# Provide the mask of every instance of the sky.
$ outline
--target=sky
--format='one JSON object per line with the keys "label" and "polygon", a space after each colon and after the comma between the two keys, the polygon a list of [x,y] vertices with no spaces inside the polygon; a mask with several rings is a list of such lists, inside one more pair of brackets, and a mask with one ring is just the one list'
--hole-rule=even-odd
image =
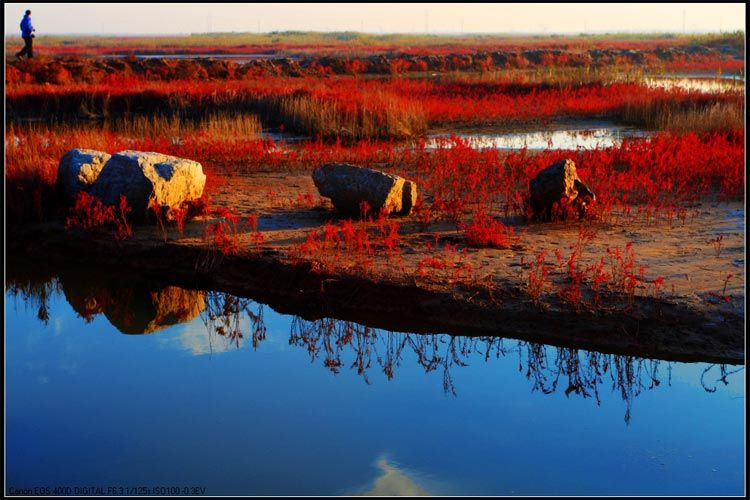
{"label": "sky", "polygon": [[654,32],[708,32],[745,30],[745,4],[516,4],[371,4],[132,4],[81,4],[5,3],[5,34],[19,34],[19,24],[25,10],[32,9],[32,20],[38,34],[136,34],[159,35],[216,32],[262,32],[292,30],[319,31],[356,31],[372,33],[509,33]]}

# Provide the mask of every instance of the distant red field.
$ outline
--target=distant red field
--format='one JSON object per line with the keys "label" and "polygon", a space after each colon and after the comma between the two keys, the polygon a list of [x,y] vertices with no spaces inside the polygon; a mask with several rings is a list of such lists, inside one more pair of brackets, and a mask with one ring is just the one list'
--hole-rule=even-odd
{"label": "distant red field", "polygon": [[102,55],[136,53],[145,54],[278,53],[289,55],[325,55],[398,53],[412,55],[438,55],[465,54],[497,50],[507,52],[533,50],[580,52],[590,50],[621,50],[650,52],[663,49],[682,50],[689,49],[691,53],[709,52],[720,47],[732,47],[741,51],[744,43],[743,35],[734,33],[728,34],[695,36],[669,34],[649,35],[582,35],[576,36],[546,35],[430,35],[377,35],[358,33],[285,32],[281,33],[253,34],[249,33],[150,37],[137,36],[119,37],[85,37],[44,36],[37,40],[49,55]]}

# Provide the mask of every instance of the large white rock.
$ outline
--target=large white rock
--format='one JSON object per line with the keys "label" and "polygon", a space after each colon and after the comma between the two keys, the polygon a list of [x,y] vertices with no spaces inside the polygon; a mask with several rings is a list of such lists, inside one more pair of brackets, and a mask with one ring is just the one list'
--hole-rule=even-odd
{"label": "large white rock", "polygon": [[408,215],[416,202],[417,192],[417,187],[415,183],[398,176],[367,168],[343,163],[334,163],[324,165],[314,170],[312,175],[313,180],[321,195],[330,198],[335,208],[342,212],[359,216],[362,202],[367,202],[374,216],[382,210],[386,214],[396,213],[402,215]]}
{"label": "large white rock", "polygon": [[91,193],[101,199],[104,204],[111,205],[118,203],[121,194],[125,196],[136,220],[143,218],[147,214],[152,198],[169,215],[170,209],[181,207],[184,203],[195,201],[201,197],[207,179],[199,162],[153,152],[127,151],[117,152],[107,162],[91,189]]}
{"label": "large white rock", "polygon": [[97,179],[106,162],[110,159],[110,155],[106,153],[99,151],[87,149],[72,149],[62,157],[59,163],[57,179],[56,184],[59,191],[69,202],[81,191],[88,191]]}

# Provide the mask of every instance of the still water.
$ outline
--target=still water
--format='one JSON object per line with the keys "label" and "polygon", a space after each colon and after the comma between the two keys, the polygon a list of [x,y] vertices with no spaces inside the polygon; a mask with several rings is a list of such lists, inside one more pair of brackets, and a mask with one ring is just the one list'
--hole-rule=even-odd
{"label": "still water", "polygon": [[388,332],[334,319],[309,320],[277,313],[268,306],[223,293],[187,290],[130,277],[61,273],[51,279],[14,278],[6,288],[6,492],[39,487],[203,488],[204,494],[348,494],[601,495],[605,494],[742,495],[744,482],[744,376],[743,367],[639,359],[490,337],[477,338]]}
{"label": "still water", "polygon": [[135,57],[139,59],[163,59],[186,60],[214,59],[221,60],[228,60],[242,64],[257,60],[270,59],[284,59],[297,60],[300,56],[285,55],[271,52],[269,53],[218,53],[200,54],[196,53],[178,54],[165,53],[149,54],[136,54],[132,55],[126,54],[108,54],[100,56],[106,59],[119,59],[129,57]]}
{"label": "still water", "polygon": [[737,75],[726,75],[719,77],[699,77],[675,75],[669,76],[659,76],[647,77],[643,79],[643,83],[647,86],[655,88],[664,88],[669,89],[678,88],[693,92],[708,93],[718,93],[732,91],[745,91],[745,82],[744,78]]}
{"label": "still water", "polygon": [[425,147],[429,149],[444,148],[451,148],[454,144],[452,137],[457,137],[474,149],[485,149],[516,150],[524,148],[531,150],[569,150],[619,147],[625,138],[637,138],[649,137],[652,133],[631,127],[608,124],[594,127],[553,130],[544,130],[504,133],[432,134],[428,139]]}

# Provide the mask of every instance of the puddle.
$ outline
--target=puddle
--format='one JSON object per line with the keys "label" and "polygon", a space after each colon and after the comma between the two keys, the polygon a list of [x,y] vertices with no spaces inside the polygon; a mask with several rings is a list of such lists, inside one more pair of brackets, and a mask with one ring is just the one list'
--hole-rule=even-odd
{"label": "puddle", "polygon": [[675,78],[680,79],[684,78],[693,79],[715,79],[738,80],[744,80],[742,73],[725,73],[719,74],[715,71],[702,72],[669,72],[662,74],[657,74],[647,75],[647,77],[654,77]]}
{"label": "puddle", "polygon": [[745,232],[745,211],[742,207],[741,209],[729,209],[727,212],[728,219],[730,224],[730,230],[743,233]]}
{"label": "puddle", "polygon": [[279,132],[278,130],[270,129],[264,129],[260,137],[265,140],[272,140],[277,145],[295,143],[311,142],[313,138],[310,136],[297,135],[286,132]]}
{"label": "puddle", "polygon": [[687,77],[675,75],[669,76],[661,76],[647,77],[643,79],[644,84],[653,88],[678,88],[694,92],[709,93],[732,91],[744,91],[745,87],[745,82],[744,78],[738,76],[730,75],[719,77]]}
{"label": "puddle", "polygon": [[453,147],[451,137],[456,137],[467,142],[472,148],[483,149],[517,150],[525,147],[530,150],[568,150],[606,148],[620,146],[624,138],[640,138],[649,137],[653,133],[629,127],[615,125],[591,128],[532,131],[495,134],[485,133],[433,134],[428,137],[426,144],[426,149],[447,148]]}

